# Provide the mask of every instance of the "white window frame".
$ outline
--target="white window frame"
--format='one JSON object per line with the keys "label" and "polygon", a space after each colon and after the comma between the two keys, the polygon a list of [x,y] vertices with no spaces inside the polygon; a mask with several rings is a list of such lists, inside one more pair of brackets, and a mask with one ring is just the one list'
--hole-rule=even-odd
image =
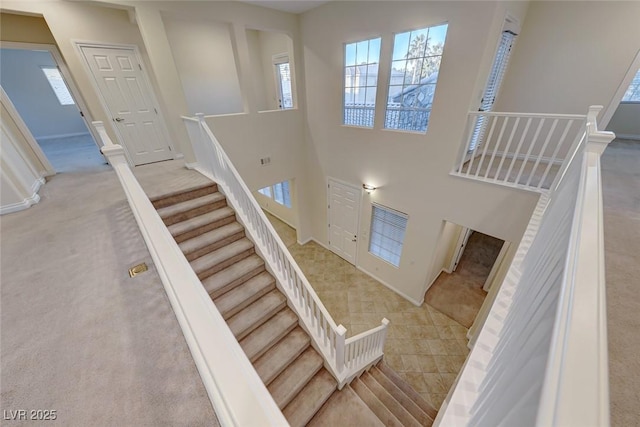
{"label": "white window frame", "polygon": [[[373,128],[375,123],[376,99],[377,99],[380,63],[380,57],[382,42],[382,37],[378,36],[343,44],[343,70],[342,115],[342,124],[346,126],[350,126],[369,129]],[[347,65],[347,52],[348,46],[355,45],[357,58],[357,44],[367,42],[367,61],[363,64],[357,64],[357,59],[355,65]],[[356,123],[350,120],[348,123],[346,110],[348,107],[355,111],[356,110],[369,111],[371,126]],[[365,89],[365,103],[359,108],[355,102],[347,106],[347,102],[346,93],[348,88],[354,96],[360,94],[361,89]],[[377,54],[378,62],[370,62],[371,41],[379,41],[379,45]],[[376,75],[375,82],[368,84],[368,70],[370,66],[378,64],[378,72]],[[370,106],[366,102],[366,92],[370,89],[375,89],[375,95],[373,101]],[[347,86],[347,70],[353,68],[355,72],[353,75],[349,74],[352,86]],[[365,86],[359,86],[363,77],[361,67],[366,71],[364,77]]]}
{"label": "white window frame", "polygon": [[[408,57],[410,44],[407,46],[407,50],[403,57],[405,61],[414,60],[419,60],[421,64],[428,58],[435,57],[439,57],[438,70],[430,75],[439,74],[445,46],[446,42],[446,36],[442,47],[442,51],[440,55],[428,55],[426,51],[427,43],[429,38],[428,34],[431,29],[447,25],[446,34],[448,34],[448,22],[440,23],[423,27],[394,33],[392,55],[389,68],[389,78],[386,89],[387,97],[385,101],[385,108],[383,129],[391,131],[426,134],[428,127],[437,89],[438,75],[433,85],[433,96],[430,108],[408,107],[390,108],[389,96],[393,87],[402,86],[401,93],[405,91],[405,87],[409,88],[413,86],[420,88],[424,86],[431,85],[431,83],[412,83],[408,84],[403,81],[403,85],[392,84],[394,66],[394,62],[403,61],[397,59],[395,50],[396,38],[405,34],[409,33],[409,44],[411,41],[411,33],[423,31],[427,30],[427,42],[425,42],[425,50],[422,55],[409,59]],[[424,130],[399,127],[392,127],[391,122],[395,122],[389,114],[394,111],[398,111],[398,123],[402,113],[418,114],[422,112],[427,121],[419,127],[424,126]],[[421,72],[422,74],[422,66],[420,68]],[[415,119],[410,120],[415,122]]]}
{"label": "white window frame", "polygon": [[[290,109],[294,109],[294,96],[293,81],[291,65],[288,53],[281,53],[283,54],[272,55],[272,61],[275,79],[276,89],[276,95],[278,98],[278,108],[282,110]],[[286,106],[284,99],[284,94],[282,88],[282,82],[279,71],[279,66],[284,64],[288,64],[289,68],[289,79],[291,94],[291,106]]]}
{"label": "white window frame", "polygon": [[[636,104],[640,103],[640,68],[632,79],[632,80],[624,94],[621,100],[621,103],[630,104]],[[635,97],[637,99],[632,99]]]}
{"label": "white window frame", "polygon": [[[368,252],[372,255],[382,260],[399,269],[407,229],[409,216],[407,214],[377,203],[372,203],[370,231],[369,239]],[[384,240],[388,242],[394,242],[394,247],[383,245]],[[378,234],[380,236],[379,243],[376,242]],[[381,216],[389,216],[382,220]],[[383,221],[381,224],[375,221]],[[399,236],[400,240],[396,240]]]}
{"label": "white window frame", "polygon": [[[40,66],[41,69],[46,79],[57,98],[61,106],[73,105],[77,105],[66,82],[60,70],[57,66]],[[53,76],[48,72],[52,71],[54,75]]]}
{"label": "white window frame", "polygon": [[[262,188],[258,190],[258,193],[268,198],[273,200],[280,205],[290,209],[292,208],[291,185],[291,180],[286,180],[281,182],[268,186]],[[281,202],[278,198],[277,195],[280,190],[282,194]],[[285,184],[286,186],[286,192],[285,189]],[[279,191],[276,190],[279,188]]]}

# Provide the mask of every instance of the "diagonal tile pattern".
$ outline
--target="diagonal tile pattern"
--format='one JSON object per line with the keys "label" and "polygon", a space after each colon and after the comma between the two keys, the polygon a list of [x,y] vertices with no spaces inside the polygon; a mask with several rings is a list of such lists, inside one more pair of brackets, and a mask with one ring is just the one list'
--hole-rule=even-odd
{"label": "diagonal tile pattern", "polygon": [[417,307],[320,245],[314,242],[303,245],[296,243],[295,230],[268,213],[270,220],[336,322],[345,326],[348,330],[347,335],[351,336],[377,326],[384,317],[391,321],[385,348],[385,360],[395,371],[436,408],[440,407],[464,362],[468,353],[466,337],[467,329],[458,323],[427,304]]}

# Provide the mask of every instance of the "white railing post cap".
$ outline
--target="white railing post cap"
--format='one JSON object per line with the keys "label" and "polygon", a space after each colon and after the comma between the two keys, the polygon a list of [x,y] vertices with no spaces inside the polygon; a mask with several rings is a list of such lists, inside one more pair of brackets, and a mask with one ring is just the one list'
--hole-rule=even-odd
{"label": "white railing post cap", "polygon": [[341,324],[339,324],[336,329],[336,333],[341,336],[344,337],[347,331],[347,329]]}
{"label": "white railing post cap", "polygon": [[381,322],[385,327],[389,325],[390,323],[390,322],[387,318],[383,318]]}

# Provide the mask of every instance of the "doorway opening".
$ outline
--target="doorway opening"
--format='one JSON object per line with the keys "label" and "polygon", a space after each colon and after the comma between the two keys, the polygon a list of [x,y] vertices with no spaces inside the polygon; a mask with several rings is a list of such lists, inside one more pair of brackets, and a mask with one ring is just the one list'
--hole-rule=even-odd
{"label": "doorway opening", "polygon": [[64,65],[58,55],[53,54],[52,47],[45,49],[38,49],[26,47],[6,47],[4,43],[0,51],[0,83],[11,104],[34,138],[42,152],[57,173],[94,171],[108,168],[107,163],[102,155],[86,121],[86,117],[78,102],[78,95],[65,77]]}
{"label": "doorway opening", "polygon": [[501,279],[497,274],[502,264],[506,260],[506,256],[510,243],[502,240],[444,220],[443,230],[436,251],[436,263],[435,267],[439,273],[428,289],[425,296],[425,302],[452,318],[467,328],[471,327],[478,313],[491,286]]}

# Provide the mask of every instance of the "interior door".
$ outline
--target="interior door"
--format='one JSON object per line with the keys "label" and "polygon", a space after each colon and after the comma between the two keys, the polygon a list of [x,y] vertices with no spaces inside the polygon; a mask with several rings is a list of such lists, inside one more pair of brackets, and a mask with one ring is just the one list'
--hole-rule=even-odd
{"label": "interior door", "polygon": [[361,189],[332,180],[329,180],[329,207],[328,211],[329,225],[329,246],[331,250],[349,262],[355,265],[358,240],[358,218],[360,210]]}
{"label": "interior door", "polygon": [[158,108],[144,72],[133,49],[121,48],[81,46],[89,67],[125,147],[134,165],[139,165],[166,160],[173,158],[167,134],[158,112]]}

